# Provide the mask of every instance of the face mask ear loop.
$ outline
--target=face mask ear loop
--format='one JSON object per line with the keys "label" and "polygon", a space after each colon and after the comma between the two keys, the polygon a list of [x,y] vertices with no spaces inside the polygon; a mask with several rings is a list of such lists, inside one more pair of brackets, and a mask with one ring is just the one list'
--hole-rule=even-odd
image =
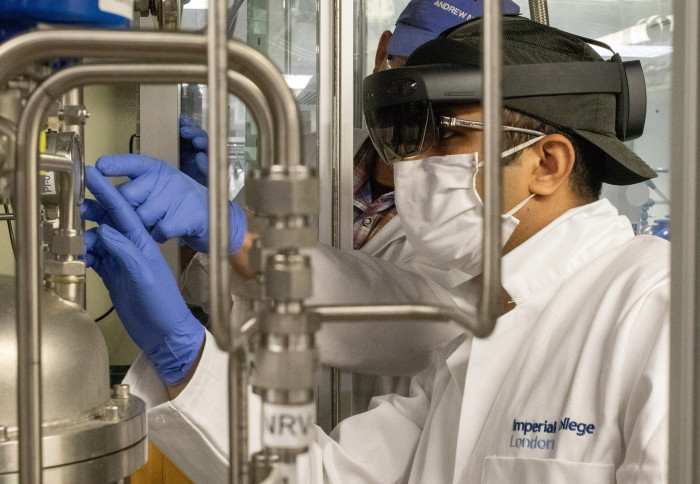
{"label": "face mask ear loop", "polygon": [[476,169],[474,171],[472,178],[472,183],[471,188],[475,191],[477,197],[481,202],[481,198],[476,190],[476,177],[479,170],[483,165],[484,167],[484,162],[482,161],[478,161],[478,153],[475,153],[475,165]]}
{"label": "face mask ear loop", "polygon": [[[541,135],[530,140],[514,147],[506,151],[501,154],[502,159],[508,156],[524,149],[532,145],[547,136],[543,133]],[[477,169],[474,173],[472,182],[472,186],[475,187],[476,176],[480,167],[484,166],[484,162],[482,161],[476,164]],[[517,206],[516,211],[524,205],[534,194]],[[508,216],[512,215],[513,211],[509,212],[503,216]],[[477,196],[481,201],[481,198],[477,192]]]}
{"label": "face mask ear loop", "polygon": [[536,195],[533,193],[506,213],[502,215],[503,219],[508,218],[512,216],[516,213],[530,200]]}
{"label": "face mask ear loop", "polygon": [[[520,151],[532,145],[546,136],[543,133],[542,135],[532,139],[528,141],[506,151],[502,153],[502,159],[518,151]],[[531,195],[511,209],[511,210],[501,216],[505,219],[512,216],[516,213],[531,199],[536,195],[531,193]]]}

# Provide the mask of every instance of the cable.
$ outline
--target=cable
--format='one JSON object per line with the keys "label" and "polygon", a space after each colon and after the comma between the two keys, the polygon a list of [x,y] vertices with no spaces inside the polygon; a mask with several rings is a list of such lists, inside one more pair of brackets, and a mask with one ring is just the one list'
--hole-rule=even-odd
{"label": "cable", "polygon": [[140,140],[140,136],[137,134],[132,134],[129,140],[129,153],[134,153],[133,148],[133,143],[134,139],[138,137]]}
{"label": "cable", "polygon": [[[11,220],[7,220],[9,236],[13,252],[16,258],[16,244],[14,235],[14,231],[12,225]],[[8,204],[4,204],[4,206],[5,214],[9,214],[11,213]]]}
{"label": "cable", "polygon": [[95,322],[99,322],[105,318],[114,311],[114,306],[112,306],[109,310],[94,320]]}

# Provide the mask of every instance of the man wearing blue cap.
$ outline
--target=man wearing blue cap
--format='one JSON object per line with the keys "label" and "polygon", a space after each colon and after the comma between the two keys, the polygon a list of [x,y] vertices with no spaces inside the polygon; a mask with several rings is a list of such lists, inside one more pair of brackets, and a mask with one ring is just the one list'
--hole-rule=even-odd
{"label": "man wearing blue cap", "polygon": [[[406,244],[405,237],[398,218],[392,222],[396,214],[394,199],[394,178],[392,166],[381,161],[374,147],[365,134],[364,142],[356,151],[354,162],[354,210],[353,249],[361,249],[370,254],[406,267],[428,273],[431,278],[445,287],[452,287],[464,281],[464,277],[454,271],[443,271],[415,262],[415,254],[410,246]],[[382,33],[376,51],[374,72],[403,67],[409,55],[420,45],[435,38],[443,31],[465,21],[483,14],[483,0],[411,0],[397,19],[393,33],[387,30]],[[521,9],[511,0],[501,0],[502,13],[506,15],[518,15]]]}

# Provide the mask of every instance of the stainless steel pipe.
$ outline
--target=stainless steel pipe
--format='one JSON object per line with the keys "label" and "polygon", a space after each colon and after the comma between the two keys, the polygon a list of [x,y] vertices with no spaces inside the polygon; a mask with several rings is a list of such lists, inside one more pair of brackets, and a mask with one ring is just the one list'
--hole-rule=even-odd
{"label": "stainless steel pipe", "polygon": [[[209,281],[212,294],[216,293],[216,297],[211,297],[210,316],[213,325],[221,329],[229,327],[228,331],[220,332],[228,335],[229,363],[228,383],[229,387],[229,479],[231,483],[241,483],[247,481],[247,449],[244,458],[239,458],[239,449],[248,447],[242,444],[239,432],[238,420],[243,402],[238,388],[241,362],[235,349],[238,338],[237,328],[230,327],[231,317],[229,243],[230,224],[228,204],[223,201],[228,198],[228,164],[223,162],[227,157],[228,117],[228,100],[226,86],[227,52],[226,48],[227,28],[226,0],[211,0],[208,5],[207,37],[209,149],[209,219],[210,241],[209,252],[210,266],[217,269],[209,271]],[[246,357],[242,357],[243,365]]]}
{"label": "stainless steel pipe", "polygon": [[[158,62],[186,64],[204,64],[206,60],[207,38],[201,35],[152,32],[134,32],[77,30],[43,30],[17,36],[0,45],[0,87],[35,62],[57,57],[88,57],[102,59],[124,59],[140,62]],[[301,164],[300,130],[295,100],[283,77],[269,59],[245,44],[228,40],[227,47],[228,68],[255,82],[269,105],[275,124],[273,162],[288,166]]]}
{"label": "stainless steel pipe", "polygon": [[470,331],[477,337],[487,336],[477,332],[481,330],[476,315],[453,308],[435,306],[406,304],[398,305],[359,305],[347,306],[343,305],[331,306],[308,306],[307,310],[311,319],[321,323],[357,321],[393,321],[397,320],[408,321],[427,321],[444,322],[453,321]]}
{"label": "stainless steel pipe", "polygon": [[671,145],[671,229],[673,233],[671,248],[671,267],[670,382],[668,481],[677,484],[691,484],[700,482],[700,332],[698,325],[700,310],[698,295],[700,288],[700,274],[697,269],[700,256],[698,206],[700,202],[700,171],[698,167],[698,156],[700,152],[700,93],[698,88],[700,74],[700,4],[695,0],[680,0],[672,3],[674,16],[672,94]]}
{"label": "stainless steel pipe", "polygon": [[484,2],[483,59],[484,96],[483,101],[484,123],[484,158],[486,162],[484,166],[484,262],[482,295],[479,304],[479,328],[477,332],[482,336],[488,336],[493,330],[500,312],[501,272],[501,214],[503,213],[501,152],[502,98],[501,90],[502,78],[502,22],[500,1],[488,1]]}
{"label": "stainless steel pipe", "polygon": [[[116,65],[83,65],[65,69],[48,79],[38,87],[27,103],[18,124],[17,137],[17,229],[22,243],[18,244],[17,265],[23,269],[17,271],[18,371],[18,391],[20,458],[20,482],[25,483],[41,482],[41,406],[39,300],[41,275],[40,260],[39,214],[38,149],[40,121],[52,101],[69,89],[87,84],[104,83],[125,83],[204,82],[207,72],[204,66],[145,64],[120,64]],[[249,107],[256,121],[270,122],[270,110],[260,109],[265,103],[261,93],[255,84],[234,73],[229,73],[228,81],[235,95],[239,88],[242,100],[255,100]],[[272,126],[259,125],[259,129],[269,135],[273,130]]]}

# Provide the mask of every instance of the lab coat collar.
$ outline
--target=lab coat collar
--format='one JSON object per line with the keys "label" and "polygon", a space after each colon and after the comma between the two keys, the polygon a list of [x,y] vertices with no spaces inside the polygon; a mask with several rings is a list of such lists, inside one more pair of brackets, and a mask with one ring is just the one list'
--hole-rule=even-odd
{"label": "lab coat collar", "polygon": [[[615,207],[606,198],[592,203],[569,210],[521,245],[502,258],[503,286],[517,305],[547,289],[558,284],[572,273],[602,253],[620,245],[634,236],[629,219],[619,215]],[[453,378],[463,395],[466,376],[472,345],[472,337],[463,335],[454,340],[446,348],[453,351],[445,362]],[[497,337],[500,333],[508,331],[512,322],[512,314],[508,313],[499,319],[492,336]],[[462,300],[467,301],[463,294],[472,295],[481,288],[469,286],[470,280],[458,287]],[[469,300],[469,304],[462,304],[462,306],[475,307],[476,301]]]}
{"label": "lab coat collar", "polygon": [[572,209],[563,214],[515,249],[502,258],[502,285],[515,303],[519,304],[547,289],[558,284],[575,271],[602,253],[620,245],[634,237],[634,233],[628,219],[618,214],[617,209],[606,199],[601,199],[595,202]]}
{"label": "lab coat collar", "polygon": [[377,253],[393,242],[405,236],[405,233],[401,224],[399,216],[395,216],[385,224],[377,234],[368,240],[362,248],[363,251],[372,254]]}

